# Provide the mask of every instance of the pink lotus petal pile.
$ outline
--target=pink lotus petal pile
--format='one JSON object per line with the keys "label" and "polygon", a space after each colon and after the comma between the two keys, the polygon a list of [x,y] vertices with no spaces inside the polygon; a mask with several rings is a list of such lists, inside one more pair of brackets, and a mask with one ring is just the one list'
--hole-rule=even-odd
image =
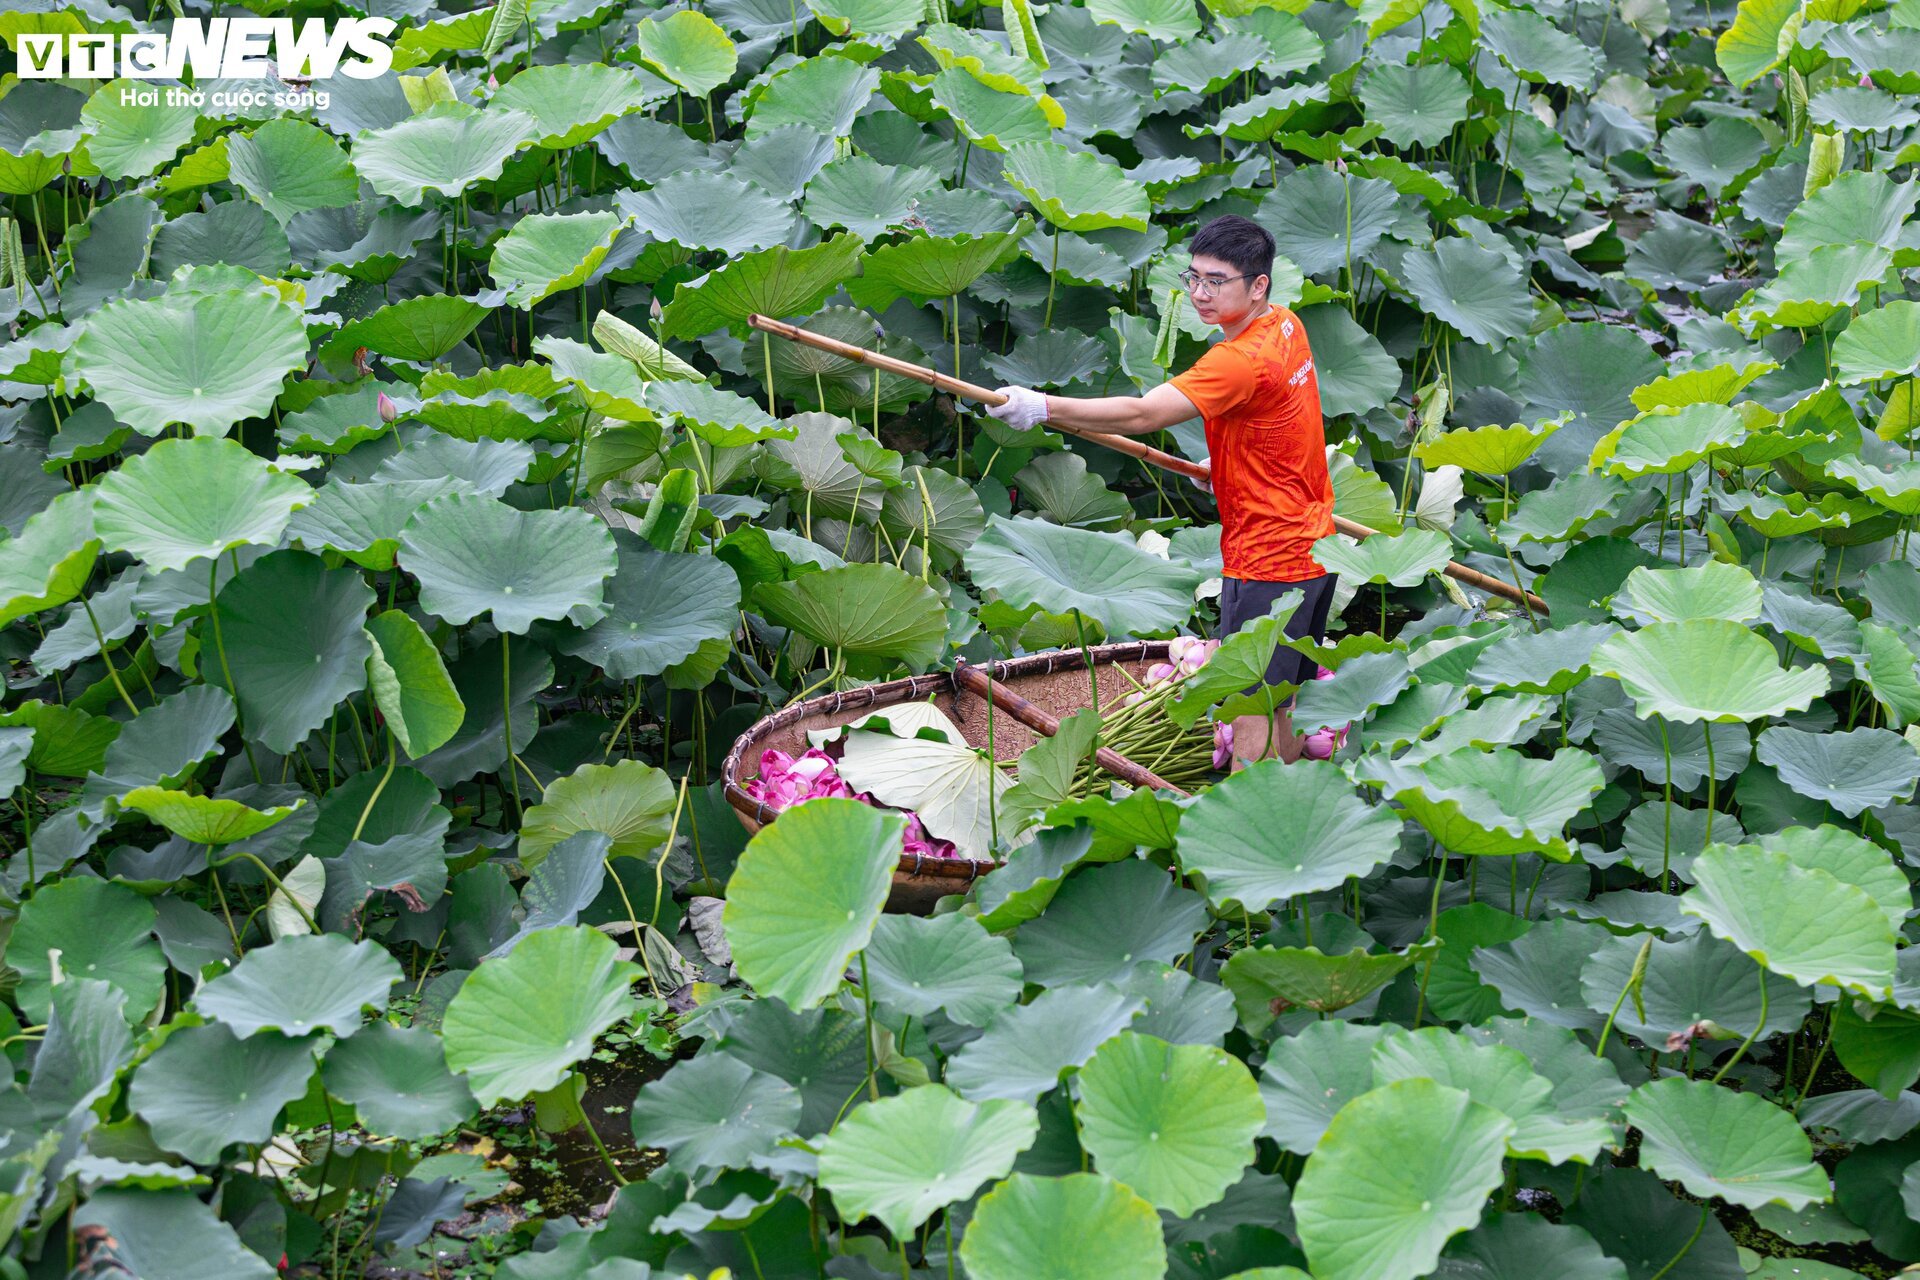
{"label": "pink lotus petal pile", "polygon": [[[762,754],[758,776],[745,781],[742,786],[747,795],[775,813],[814,798],[851,798],[879,809],[890,809],[867,792],[856,793],[838,773],[834,756],[818,748],[811,748],[797,758],[777,749],[768,749]],[[929,858],[951,859],[960,856],[953,842],[932,837],[916,812],[901,811],[907,819],[903,852]]]}

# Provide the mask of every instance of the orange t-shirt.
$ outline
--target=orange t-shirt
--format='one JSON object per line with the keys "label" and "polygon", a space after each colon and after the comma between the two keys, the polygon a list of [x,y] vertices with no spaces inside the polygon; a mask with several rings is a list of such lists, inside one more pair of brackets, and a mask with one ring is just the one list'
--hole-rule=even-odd
{"label": "orange t-shirt", "polygon": [[1170,380],[1202,412],[1211,460],[1212,484],[1223,522],[1222,551],[1226,576],[1255,581],[1299,581],[1326,572],[1311,554],[1313,542],[1333,533],[1333,493],[1325,455],[1324,429],[1316,375],[1303,325],[1291,310],[1275,306],[1234,338],[1216,343],[1190,370]]}

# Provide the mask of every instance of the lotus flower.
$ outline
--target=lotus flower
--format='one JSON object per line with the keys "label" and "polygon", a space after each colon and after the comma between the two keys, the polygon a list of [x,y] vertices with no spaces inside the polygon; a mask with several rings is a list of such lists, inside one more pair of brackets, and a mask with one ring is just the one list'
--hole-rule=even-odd
{"label": "lotus flower", "polygon": [[776,812],[810,799],[825,797],[853,798],[852,788],[838,775],[832,757],[817,749],[810,749],[797,759],[778,749],[769,749],[762,753],[759,776],[746,781],[744,789],[750,797]]}
{"label": "lotus flower", "polygon": [[1215,724],[1214,735],[1213,768],[1218,769],[1227,769],[1231,763],[1234,734],[1231,722],[1223,722]]}
{"label": "lotus flower", "polygon": [[1149,667],[1146,673],[1146,681],[1148,685],[1154,685],[1174,677],[1177,668],[1172,663],[1160,662]]}
{"label": "lotus flower", "polygon": [[1191,675],[1198,672],[1207,662],[1218,648],[1219,640],[1202,641],[1188,648],[1179,660],[1179,667],[1183,675]]}
{"label": "lotus flower", "polygon": [[377,396],[376,406],[379,418],[384,423],[392,424],[397,416],[397,405],[385,392],[380,392]]}
{"label": "lotus flower", "polygon": [[1169,643],[1169,660],[1177,665],[1191,648],[1202,643],[1199,637],[1182,635],[1175,638]]}

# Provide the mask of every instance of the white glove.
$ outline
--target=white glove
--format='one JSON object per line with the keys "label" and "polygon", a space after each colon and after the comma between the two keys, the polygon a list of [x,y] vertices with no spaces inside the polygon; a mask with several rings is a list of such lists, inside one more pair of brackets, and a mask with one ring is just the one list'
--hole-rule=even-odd
{"label": "white glove", "polygon": [[997,392],[1007,397],[1005,403],[986,409],[989,415],[1021,431],[1029,430],[1048,419],[1046,395],[1030,389],[1012,386],[1002,386]]}
{"label": "white glove", "polygon": [[[1190,477],[1190,482],[1201,491],[1209,496],[1214,496],[1214,489],[1210,479],[1202,479],[1195,477]],[[1210,457],[1199,460],[1206,463],[1210,463]]]}

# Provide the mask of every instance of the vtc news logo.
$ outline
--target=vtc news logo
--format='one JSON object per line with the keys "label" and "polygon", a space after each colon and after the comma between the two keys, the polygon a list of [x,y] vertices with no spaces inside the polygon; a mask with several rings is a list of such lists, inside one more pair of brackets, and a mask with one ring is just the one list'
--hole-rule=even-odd
{"label": "vtc news logo", "polygon": [[16,70],[20,78],[179,79],[190,70],[196,81],[213,78],[263,78],[274,74],[286,79],[326,79],[338,74],[361,80],[376,78],[391,69],[392,50],[383,42],[398,26],[391,18],[359,18],[337,21],[247,17],[176,21],[168,33],[105,34],[19,33]]}

